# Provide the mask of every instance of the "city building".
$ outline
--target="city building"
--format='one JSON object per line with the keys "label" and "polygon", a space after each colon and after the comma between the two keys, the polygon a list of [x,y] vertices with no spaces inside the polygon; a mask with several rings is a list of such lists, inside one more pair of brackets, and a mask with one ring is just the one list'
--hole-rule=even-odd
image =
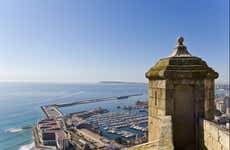
{"label": "city building", "polygon": [[228,96],[223,96],[225,97],[220,97],[216,99],[216,110],[217,108],[220,112],[225,113],[229,113],[230,104],[229,100],[230,102],[230,97]]}
{"label": "city building", "polygon": [[68,139],[66,134],[58,125],[54,119],[47,119],[49,118],[38,121],[37,126],[39,140],[42,145],[46,146],[50,146],[49,148],[53,147],[58,149],[61,150],[65,149],[66,148],[71,147],[71,143],[69,143],[69,139]]}

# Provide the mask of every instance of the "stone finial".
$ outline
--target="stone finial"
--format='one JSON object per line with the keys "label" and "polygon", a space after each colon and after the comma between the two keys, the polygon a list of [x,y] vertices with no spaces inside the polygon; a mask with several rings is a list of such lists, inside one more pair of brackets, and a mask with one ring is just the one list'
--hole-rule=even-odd
{"label": "stone finial", "polygon": [[181,36],[177,38],[178,45],[183,45],[184,40],[185,39]]}
{"label": "stone finial", "polygon": [[188,51],[186,46],[184,44],[183,46],[184,38],[181,36],[177,38],[177,41],[178,43],[176,47],[172,53],[169,57],[188,57],[192,55],[188,52]]}

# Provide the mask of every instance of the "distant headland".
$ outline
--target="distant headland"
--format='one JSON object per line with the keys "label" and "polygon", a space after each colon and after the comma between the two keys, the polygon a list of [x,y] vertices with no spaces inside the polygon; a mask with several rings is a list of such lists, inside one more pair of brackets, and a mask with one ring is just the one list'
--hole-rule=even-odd
{"label": "distant headland", "polygon": [[99,83],[108,84],[146,84],[148,83],[140,82],[132,82],[118,81],[99,81]]}

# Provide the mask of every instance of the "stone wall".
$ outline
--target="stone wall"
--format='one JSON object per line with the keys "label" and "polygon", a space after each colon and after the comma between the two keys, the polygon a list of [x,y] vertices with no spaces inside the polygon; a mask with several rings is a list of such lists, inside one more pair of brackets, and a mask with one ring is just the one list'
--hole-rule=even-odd
{"label": "stone wall", "polygon": [[160,128],[162,120],[162,116],[163,118],[165,115],[165,101],[166,89],[165,91],[166,85],[166,81],[164,80],[153,80],[149,81],[149,89],[148,94],[149,92],[148,105],[149,105],[148,110],[148,140],[150,141],[154,141],[159,139],[160,133]]}
{"label": "stone wall", "polygon": [[202,137],[200,142],[201,146],[202,149],[209,150],[228,150],[230,149],[229,142],[229,130],[223,128],[213,122],[207,120],[201,119],[200,122],[200,126],[201,130],[200,135]]}
{"label": "stone wall", "polygon": [[213,120],[214,118],[215,102],[214,104],[215,90],[214,92],[215,88],[214,80],[207,79],[205,80],[204,81],[205,90],[204,92],[205,96],[203,97],[205,98],[204,101],[205,110],[204,111],[205,118],[209,120]]}
{"label": "stone wall", "polygon": [[155,141],[151,142],[150,142],[138,145],[130,148],[124,149],[125,150],[173,150],[173,147],[170,145],[159,146],[158,143],[158,141],[153,142]]}

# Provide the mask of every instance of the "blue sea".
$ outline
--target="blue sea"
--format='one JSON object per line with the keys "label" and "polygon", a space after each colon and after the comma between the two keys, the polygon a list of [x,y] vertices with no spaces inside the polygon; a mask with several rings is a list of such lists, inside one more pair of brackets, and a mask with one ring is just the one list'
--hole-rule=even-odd
{"label": "blue sea", "polygon": [[116,106],[123,105],[129,105],[134,104],[137,100],[146,101],[147,99],[147,84],[112,84],[106,83],[84,84],[72,84],[38,83],[0,83],[0,146],[0,150],[28,150],[33,148],[33,142],[32,137],[31,130],[22,130],[21,127],[35,125],[37,120],[41,119],[45,117],[40,108],[40,106],[44,105],[57,103],[62,102],[69,102],[95,98],[102,98],[106,97],[128,95],[132,94],[143,93],[143,96],[133,97],[125,99],[118,101],[102,102],[75,106],[62,108],[63,113],[67,114],[73,112],[87,110],[100,107],[105,108],[111,111],[118,111]]}

